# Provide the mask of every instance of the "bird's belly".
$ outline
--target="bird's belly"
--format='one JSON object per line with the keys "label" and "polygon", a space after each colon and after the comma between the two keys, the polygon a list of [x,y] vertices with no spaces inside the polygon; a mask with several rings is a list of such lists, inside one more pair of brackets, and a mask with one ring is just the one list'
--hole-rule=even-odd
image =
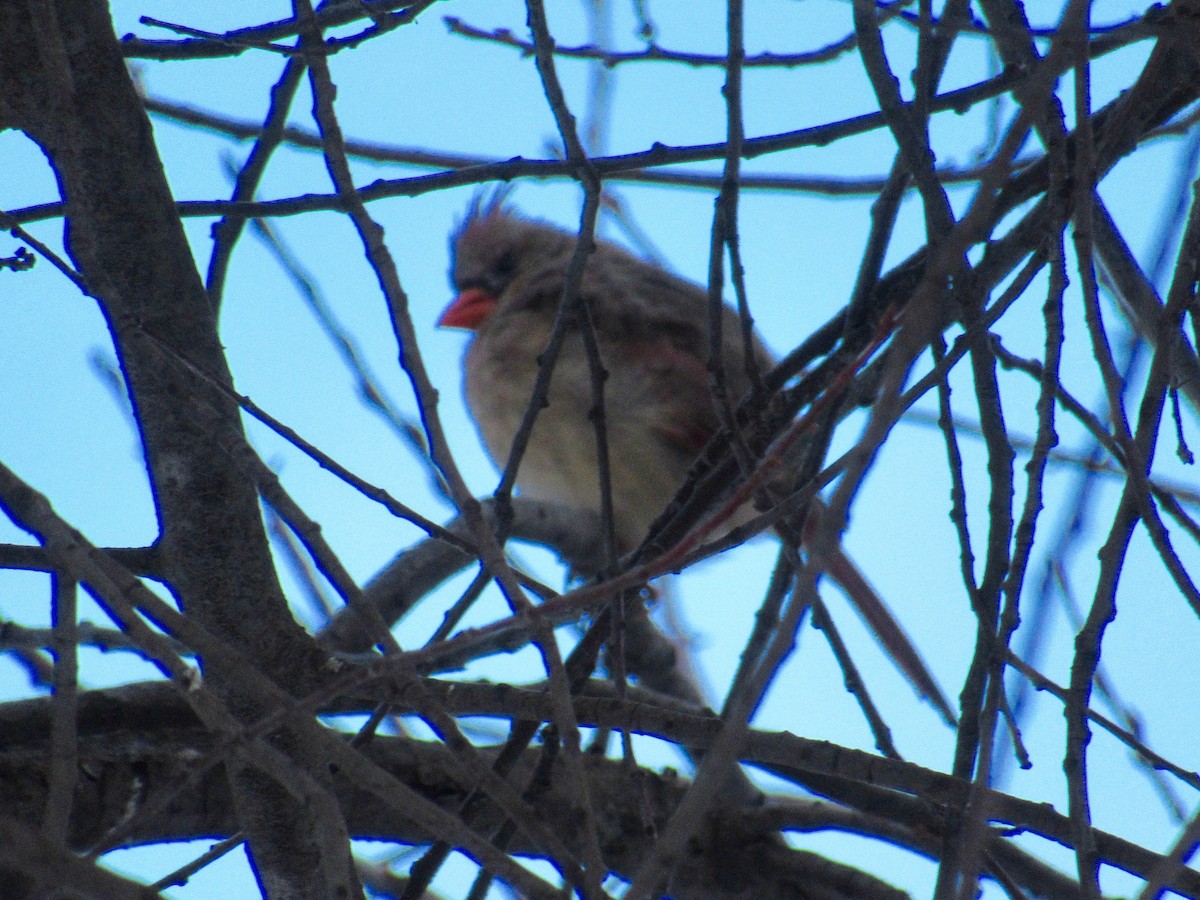
{"label": "bird's belly", "polygon": [[[591,403],[585,403],[556,377],[552,382],[548,406],[540,410],[518,470],[516,482],[523,496],[598,512],[601,507],[596,430],[587,413]],[[636,545],[682,484],[690,460],[680,459],[672,448],[665,448],[650,425],[654,412],[638,405],[632,408],[609,402],[605,418],[614,520],[618,541],[626,549]],[[468,382],[468,401],[487,447],[497,466],[503,468],[511,452],[513,441],[529,403],[533,381],[531,369],[529,378],[515,378],[510,366],[502,379],[484,369]]]}

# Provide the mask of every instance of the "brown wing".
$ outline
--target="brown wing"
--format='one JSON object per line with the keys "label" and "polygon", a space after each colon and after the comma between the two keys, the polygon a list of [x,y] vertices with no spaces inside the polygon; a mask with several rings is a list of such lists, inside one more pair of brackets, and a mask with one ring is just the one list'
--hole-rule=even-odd
{"label": "brown wing", "polygon": [[[583,289],[590,298],[596,330],[607,344],[630,346],[630,356],[640,361],[658,394],[673,401],[660,429],[674,442],[694,455],[720,426],[711,392],[708,295],[701,287],[676,277],[611,245],[600,245],[585,273]],[[722,311],[721,355],[727,389],[735,406],[751,386],[746,371],[741,321],[736,311],[725,304]],[[755,364],[764,372],[774,364],[771,356],[756,335],[751,342]]]}

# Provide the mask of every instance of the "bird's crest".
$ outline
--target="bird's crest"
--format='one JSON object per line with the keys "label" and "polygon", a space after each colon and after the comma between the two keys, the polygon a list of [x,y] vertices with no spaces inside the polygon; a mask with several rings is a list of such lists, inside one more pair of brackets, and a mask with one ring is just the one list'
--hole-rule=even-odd
{"label": "bird's crest", "polygon": [[451,236],[452,247],[467,229],[476,221],[493,217],[514,217],[516,212],[506,203],[514,191],[512,184],[502,184],[489,189],[481,189],[474,194],[463,218],[457,222]]}

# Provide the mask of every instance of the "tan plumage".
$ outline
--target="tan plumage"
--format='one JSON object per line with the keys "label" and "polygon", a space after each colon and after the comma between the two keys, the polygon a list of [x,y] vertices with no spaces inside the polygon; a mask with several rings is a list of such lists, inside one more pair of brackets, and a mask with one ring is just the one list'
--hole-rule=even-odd
{"label": "tan plumage", "polygon": [[[635,547],[682,484],[692,462],[719,425],[706,365],[709,350],[706,292],[608,243],[599,241],[584,270],[580,292],[589,304],[599,350],[607,375],[605,398],[615,532],[623,550]],[[525,219],[494,205],[472,215],[454,238],[453,281],[460,297],[443,314],[441,323],[471,326],[476,331],[466,356],[466,398],[491,456],[502,467],[531,398],[540,354],[549,340],[576,238],[549,225]],[[568,334],[555,367],[546,408],[540,412],[516,482],[526,496],[598,511],[600,503],[595,429],[588,412],[594,407],[592,382],[581,334],[575,328]],[[726,383],[735,401],[750,387],[742,352],[741,325],[735,312],[726,307],[722,347]],[[765,371],[773,363],[763,344],[755,340],[756,363]]]}
{"label": "tan plumage", "polygon": [[[707,365],[710,347],[707,292],[602,240],[587,260],[579,290],[588,303],[600,355],[608,375],[604,392],[615,535],[621,551],[634,549],[683,484],[692,463],[719,426]],[[505,465],[534,391],[541,353],[548,344],[577,238],[553,226],[523,218],[496,202],[474,207],[453,238],[452,280],[458,296],[439,317],[438,324],[475,331],[465,358],[467,402],[490,454],[499,468]],[[539,413],[515,481],[525,496],[598,512],[601,505],[593,409],[594,391],[581,331],[576,326],[568,331],[554,369],[545,408]],[[842,585],[889,654],[949,722],[953,712],[897,622],[851,561],[838,549],[827,560],[829,574]],[[731,308],[723,307],[721,355],[729,397],[735,402],[749,390],[740,319]],[[755,337],[752,352],[760,372],[774,364],[763,344]]]}

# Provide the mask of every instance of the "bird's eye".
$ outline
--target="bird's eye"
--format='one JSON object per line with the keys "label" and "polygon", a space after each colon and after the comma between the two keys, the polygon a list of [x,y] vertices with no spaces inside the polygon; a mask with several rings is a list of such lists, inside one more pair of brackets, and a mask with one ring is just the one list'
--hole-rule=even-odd
{"label": "bird's eye", "polygon": [[516,255],[511,251],[505,251],[496,261],[494,265],[494,272],[501,277],[508,277],[515,273],[517,266],[517,262]]}

